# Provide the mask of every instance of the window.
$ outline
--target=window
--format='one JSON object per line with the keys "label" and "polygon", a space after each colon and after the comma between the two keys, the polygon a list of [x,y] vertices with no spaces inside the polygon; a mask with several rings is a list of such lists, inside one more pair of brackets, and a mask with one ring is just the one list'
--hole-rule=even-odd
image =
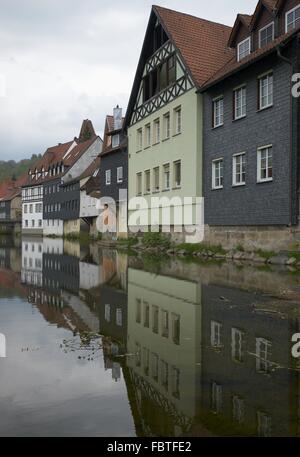
{"label": "window", "polygon": [[181,327],[180,320],[180,315],[178,315],[174,313],[172,313],[172,340],[175,345],[180,345],[180,331]]}
{"label": "window", "polygon": [[143,142],[143,137],[142,130],[141,128],[137,130],[137,151],[141,151],[142,150]]}
{"label": "window", "polygon": [[258,373],[265,374],[269,374],[271,371],[272,364],[270,361],[271,352],[272,344],[271,342],[263,338],[256,338],[256,370]]}
{"label": "window", "polygon": [[273,168],[272,145],[264,147],[258,149],[257,158],[257,180],[260,184],[260,182],[265,182],[272,181],[273,179]]}
{"label": "window", "polygon": [[122,183],[123,181],[123,167],[118,167],[117,170],[117,181],[118,183]]}
{"label": "window", "polygon": [[286,32],[288,32],[293,29],[297,27],[300,23],[300,6],[298,6],[293,9],[287,12],[286,15]]}
{"label": "window", "polygon": [[144,303],[144,326],[145,328],[149,328],[150,326],[150,307],[148,303]]}
{"label": "window", "polygon": [[106,170],[106,185],[110,185],[111,183],[111,170]]}
{"label": "window", "polygon": [[169,139],[170,137],[170,113],[166,113],[163,118],[164,126],[164,139]]}
{"label": "window", "polygon": [[142,173],[137,173],[137,182],[136,186],[137,190],[137,196],[138,196],[142,195]]}
{"label": "window", "polygon": [[29,207],[29,211],[32,215],[33,211],[33,206],[31,203]]}
{"label": "window", "polygon": [[162,328],[162,336],[165,338],[169,338],[169,313],[166,311],[162,311],[162,324],[161,322]]}
{"label": "window", "polygon": [[215,128],[223,125],[224,119],[224,101],[223,97],[219,97],[219,98],[214,100],[213,103],[213,127]]}
{"label": "window", "polygon": [[110,322],[111,318],[111,309],[110,304],[106,304],[105,307],[105,320],[108,322]]}
{"label": "window", "polygon": [[248,38],[244,40],[238,44],[238,61],[240,61],[244,58],[250,54],[251,50],[251,40],[249,36]]}
{"label": "window", "polygon": [[234,90],[234,120],[236,120],[246,116],[246,87],[244,86]]}
{"label": "window", "polygon": [[232,412],[233,420],[239,424],[243,424],[245,420],[245,403],[244,399],[236,395],[234,395],[232,399]]}
{"label": "window", "polygon": [[151,181],[150,170],[146,170],[145,173],[145,194],[149,194],[151,191]]}
{"label": "window", "polygon": [[180,372],[177,368],[173,366],[171,370],[171,392],[174,397],[178,399],[180,399]]}
{"label": "window", "polygon": [[150,147],[151,145],[151,125],[149,124],[148,123],[145,127],[145,147]]}
{"label": "window", "polygon": [[257,414],[257,418],[258,436],[268,438],[266,437],[271,437],[272,431],[272,421],[270,416],[263,412],[259,411]]}
{"label": "window", "polygon": [[244,362],[245,352],[245,334],[241,331],[235,328],[233,328],[231,332],[231,342],[232,360],[240,363]]}
{"label": "window", "polygon": [[180,188],[181,186],[181,160],[174,162],[174,187],[176,188]]}
{"label": "window", "polygon": [[165,164],[163,167],[164,186],[164,190],[170,190],[170,166],[169,164]]}
{"label": "window", "polygon": [[38,220],[40,221],[38,222],[40,229],[42,226],[42,220]]}
{"label": "window", "polygon": [[176,56],[172,55],[164,62],[162,64],[159,69],[158,73],[159,79],[159,90],[161,91],[176,81],[176,72],[175,57]]}
{"label": "window", "polygon": [[28,209],[27,205],[24,205],[24,213],[27,214],[28,210]]}
{"label": "window", "polygon": [[168,375],[169,369],[168,365],[165,361],[161,360],[161,383],[163,387],[164,387],[167,392],[168,388],[168,381],[169,373]]}
{"label": "window", "polygon": [[264,27],[259,31],[259,47],[261,48],[263,47],[274,40],[274,22],[271,23]]}
{"label": "window", "polygon": [[212,164],[212,188],[215,189],[219,189],[223,188],[223,159],[216,159],[218,160],[214,160]]}
{"label": "window", "polygon": [[158,306],[153,305],[152,308],[152,329],[153,333],[158,334],[159,330],[159,310]]}
{"label": "window", "polygon": [[154,140],[153,138],[154,144],[156,144],[160,142],[160,120],[158,119],[157,118],[154,122]]}
{"label": "window", "polygon": [[236,186],[244,185],[246,182],[246,157],[245,153],[241,153],[233,156],[233,185]]}
{"label": "window", "polygon": [[211,388],[211,408],[214,413],[219,414],[221,413],[222,409],[222,386],[218,384],[215,382],[213,382]]}
{"label": "window", "polygon": [[218,322],[214,321],[211,321],[211,347],[217,349],[223,348],[222,347],[221,335],[222,329],[222,324]]}
{"label": "window", "polygon": [[160,188],[159,169],[159,167],[155,167],[153,171],[153,181],[154,179],[153,188],[154,192],[158,192]]}
{"label": "window", "polygon": [[32,220],[32,226],[34,229],[35,225],[35,220]]}
{"label": "window", "polygon": [[141,322],[141,308],[142,304],[140,299],[136,299],[136,323],[140,324]]}
{"label": "window", "polygon": [[159,359],[157,354],[153,353],[152,352],[151,361],[151,370],[152,378],[156,381],[158,381],[158,369]]}
{"label": "window", "polygon": [[270,73],[266,75],[259,78],[259,109],[261,110],[269,107],[273,105],[273,75],[274,74]]}
{"label": "window", "polygon": [[116,311],[116,322],[117,326],[122,327],[122,309],[118,308]]}
{"label": "window", "polygon": [[28,227],[28,220],[25,220],[25,227]]}
{"label": "window", "polygon": [[182,131],[182,116],[181,107],[177,107],[174,111],[175,127],[175,135],[180,134]]}
{"label": "window", "polygon": [[114,135],[112,137],[112,148],[114,148],[119,147],[120,143],[120,135],[118,134]]}

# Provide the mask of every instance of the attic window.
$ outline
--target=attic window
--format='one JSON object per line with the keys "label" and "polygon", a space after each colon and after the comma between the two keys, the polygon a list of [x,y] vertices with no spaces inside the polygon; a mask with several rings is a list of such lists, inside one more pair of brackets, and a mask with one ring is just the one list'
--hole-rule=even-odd
{"label": "attic window", "polygon": [[260,28],[259,35],[259,47],[261,48],[263,47],[274,40],[274,22],[273,22],[269,24],[261,29]]}
{"label": "attic window", "polygon": [[120,144],[120,135],[118,134],[114,135],[112,137],[112,147],[115,148],[119,146]]}
{"label": "attic window", "polygon": [[248,38],[247,38],[238,44],[237,55],[238,61],[240,61],[244,58],[250,54],[251,50],[251,40],[249,36]]}
{"label": "attic window", "polygon": [[300,5],[298,5],[298,6],[294,8],[286,13],[286,32],[288,32],[300,25]]}

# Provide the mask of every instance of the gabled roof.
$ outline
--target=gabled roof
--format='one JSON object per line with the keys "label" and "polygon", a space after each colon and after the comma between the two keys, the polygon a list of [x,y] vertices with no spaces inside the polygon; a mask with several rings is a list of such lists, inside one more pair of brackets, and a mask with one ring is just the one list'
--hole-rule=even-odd
{"label": "gabled roof", "polygon": [[150,46],[150,39],[151,31],[155,26],[158,19],[168,37],[174,45],[193,81],[196,87],[200,88],[205,82],[210,77],[222,66],[227,62],[231,55],[231,51],[226,49],[226,45],[228,41],[231,31],[231,27],[172,10],[158,6],[153,6],[150,16],[139,61],[127,110],[125,121],[125,127],[129,125],[132,113],[137,96],[143,74],[144,67],[149,56],[145,57],[146,53]]}
{"label": "gabled roof", "polygon": [[230,47],[232,46],[238,32],[240,26],[242,25],[246,27],[249,31],[250,33],[250,25],[252,20],[252,16],[250,15],[242,14],[238,14],[231,32],[228,42],[228,46]]}
{"label": "gabled roof", "polygon": [[251,21],[250,28],[252,31],[254,27],[261,11],[264,7],[268,9],[271,14],[275,14],[276,9],[278,2],[278,0],[260,0],[257,5]]}
{"label": "gabled roof", "polygon": [[28,178],[27,174],[23,174],[21,177],[16,180],[10,180],[5,182],[5,188],[3,188],[0,197],[0,201],[10,201],[17,197],[17,196],[21,195],[22,187],[26,182]]}
{"label": "gabled roof", "polygon": [[95,172],[100,168],[101,158],[100,156],[99,156],[94,159],[94,160],[90,165],[81,175],[79,179],[81,180],[82,179],[92,177]]}
{"label": "gabled roof", "polygon": [[96,140],[100,138],[100,137],[96,135],[94,136],[88,140],[78,144],[70,151],[64,159],[63,162],[66,167],[70,167],[74,165],[79,159]]}
{"label": "gabled roof", "polygon": [[[122,137],[120,143],[120,145],[114,148],[112,148],[111,139],[111,134],[115,132],[120,132],[123,130],[121,129],[116,130],[114,124],[114,117],[110,115],[107,115],[106,117],[104,134],[103,143],[103,148],[101,154],[101,156],[105,155],[111,152],[114,152],[120,150],[120,148],[126,147],[127,143],[127,141],[126,137]],[[122,121],[122,125],[124,126],[125,119],[123,116]]]}

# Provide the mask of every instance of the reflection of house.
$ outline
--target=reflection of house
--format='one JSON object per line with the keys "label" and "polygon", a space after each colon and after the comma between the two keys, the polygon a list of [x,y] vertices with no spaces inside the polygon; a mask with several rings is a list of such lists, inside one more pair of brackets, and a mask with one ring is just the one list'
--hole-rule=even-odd
{"label": "reflection of house", "polygon": [[[298,374],[291,370],[291,335],[297,332],[293,321],[273,312],[269,314],[265,311],[270,300],[259,296],[259,307],[262,311],[254,311],[254,295],[235,289],[209,285],[203,287],[203,325],[202,329],[203,341],[203,386],[203,411],[209,412],[206,417],[211,424],[216,424],[215,433],[220,433],[217,424],[222,423],[224,434],[239,434],[266,436],[282,436],[297,435],[298,431],[292,429],[293,417],[297,418],[297,380]],[[216,415],[220,421],[212,420]]]}
{"label": "reflection of house", "polygon": [[188,430],[197,413],[197,406],[200,399],[201,381],[201,288],[198,283],[165,276],[156,276],[144,271],[128,268],[128,330],[127,339],[128,365],[131,381],[134,385],[136,401],[148,433],[164,436],[178,436]]}

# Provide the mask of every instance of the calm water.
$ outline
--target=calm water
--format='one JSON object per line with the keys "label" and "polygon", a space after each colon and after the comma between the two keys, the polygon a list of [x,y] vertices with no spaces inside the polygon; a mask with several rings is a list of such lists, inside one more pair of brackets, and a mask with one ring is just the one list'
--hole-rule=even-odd
{"label": "calm water", "polygon": [[7,337],[7,358],[0,358],[0,436],[164,436],[300,436],[300,362],[292,357],[292,336],[300,331],[300,277],[295,272],[229,264],[199,264],[176,261],[159,261],[150,257],[138,258],[114,251],[55,240],[26,239],[16,240],[1,238],[0,243],[0,332]]}

